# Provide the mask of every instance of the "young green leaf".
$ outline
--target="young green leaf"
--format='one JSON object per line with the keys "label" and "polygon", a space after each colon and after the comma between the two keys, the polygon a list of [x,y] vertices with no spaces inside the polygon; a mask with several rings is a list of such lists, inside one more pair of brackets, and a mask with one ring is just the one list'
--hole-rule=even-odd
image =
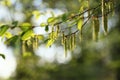
{"label": "young green leaf", "polygon": [[42,35],[37,35],[38,39],[40,40],[44,40],[44,36]]}
{"label": "young green leaf", "polygon": [[1,2],[2,5],[10,7],[12,4],[13,3],[9,0],[5,0]]}
{"label": "young green leaf", "polygon": [[5,59],[5,55],[0,53],[0,56],[4,59]]}
{"label": "young green leaf", "polygon": [[2,25],[0,28],[0,36],[1,36],[8,30],[9,26],[7,25]]}
{"label": "young green leaf", "polygon": [[52,23],[55,19],[55,17],[51,17],[49,18],[48,18],[47,22],[50,23]]}
{"label": "young green leaf", "polygon": [[4,43],[8,45],[11,43],[13,46],[15,44],[18,38],[18,36],[16,35],[6,40]]}
{"label": "young green leaf", "polygon": [[32,13],[35,17],[37,20],[39,18],[41,14],[40,11],[35,10],[35,11],[32,12]]}
{"label": "young green leaf", "polygon": [[53,39],[49,39],[51,40],[48,40],[46,47],[47,47],[51,46],[54,42],[56,40]]}
{"label": "young green leaf", "polygon": [[49,28],[47,24],[45,27],[45,31],[48,32],[49,30]]}
{"label": "young green leaf", "polygon": [[82,30],[83,21],[84,20],[80,19],[77,24],[77,28],[80,30]]}
{"label": "young green leaf", "polygon": [[18,23],[18,21],[13,21],[12,24],[12,28],[11,26],[12,29],[16,27],[17,27]]}
{"label": "young green leaf", "polygon": [[62,18],[62,21],[66,21],[67,19],[67,15],[65,14],[63,14],[61,18]]}
{"label": "young green leaf", "polygon": [[79,12],[83,12],[84,10],[84,6],[82,5],[79,10]]}
{"label": "young green leaf", "polygon": [[88,8],[89,6],[89,0],[83,1],[83,4],[82,4],[84,8]]}
{"label": "young green leaf", "polygon": [[26,23],[22,23],[20,26],[20,27],[23,31],[27,31],[28,29],[32,28],[32,25],[30,23],[24,22]]}
{"label": "young green leaf", "polygon": [[26,31],[23,35],[21,39],[23,40],[27,40],[31,38],[33,36],[34,36],[33,30],[30,30]]}
{"label": "young green leaf", "polygon": [[46,23],[42,23],[41,22],[40,27],[44,27],[48,25]]}
{"label": "young green leaf", "polygon": [[4,36],[8,39],[12,37],[12,34],[9,32],[5,32]]}

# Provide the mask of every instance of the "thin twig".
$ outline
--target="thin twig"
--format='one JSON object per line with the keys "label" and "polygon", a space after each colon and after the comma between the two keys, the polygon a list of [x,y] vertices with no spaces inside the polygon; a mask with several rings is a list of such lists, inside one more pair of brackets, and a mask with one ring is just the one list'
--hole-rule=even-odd
{"label": "thin twig", "polygon": [[[99,5],[93,8],[88,9],[84,11],[81,13],[75,15],[65,20],[65,21],[69,20],[73,20],[72,19],[82,15],[87,12],[92,10],[96,9],[102,5],[100,3]],[[62,21],[55,23],[54,26],[58,25],[64,22]]]}

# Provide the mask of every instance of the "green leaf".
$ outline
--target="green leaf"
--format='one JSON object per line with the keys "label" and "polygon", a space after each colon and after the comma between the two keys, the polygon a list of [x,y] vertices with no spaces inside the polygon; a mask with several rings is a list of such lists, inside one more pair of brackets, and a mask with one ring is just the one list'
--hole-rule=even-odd
{"label": "green leaf", "polygon": [[6,40],[4,43],[8,45],[11,43],[12,45],[15,44],[16,40],[17,42],[18,36],[16,35]]}
{"label": "green leaf", "polygon": [[51,17],[49,18],[48,18],[47,22],[50,23],[52,23],[55,19],[55,17]]}
{"label": "green leaf", "polygon": [[4,36],[8,39],[12,37],[12,34],[9,32],[5,32],[5,35]]}
{"label": "green leaf", "polygon": [[82,29],[83,21],[84,20],[80,19],[77,24],[77,27],[80,31]]}
{"label": "green leaf", "polygon": [[90,3],[86,0],[87,1],[84,1],[82,5],[85,7],[83,8],[88,8],[89,4]]}
{"label": "green leaf", "polygon": [[9,26],[7,25],[2,25],[0,28],[0,36],[1,36],[8,30]]}
{"label": "green leaf", "polygon": [[5,55],[0,53],[0,56],[4,59],[5,59]]}
{"label": "green leaf", "polygon": [[51,40],[48,40],[46,47],[47,47],[51,46],[54,42],[56,40],[53,39],[49,39]]}
{"label": "green leaf", "polygon": [[36,10],[31,13],[36,17],[34,18],[38,19],[39,18],[41,14],[40,11]]}
{"label": "green leaf", "polygon": [[18,23],[18,21],[13,21],[12,24],[12,29],[16,27],[17,27]]}
{"label": "green leaf", "polygon": [[45,27],[45,31],[48,32],[49,30],[49,28],[47,24]]}
{"label": "green leaf", "polygon": [[44,36],[42,35],[37,35],[37,36],[39,40],[43,40],[44,38]]}
{"label": "green leaf", "polygon": [[32,28],[32,25],[30,23],[24,22],[26,23],[22,23],[20,26],[20,28],[24,31],[28,30],[28,29]]}
{"label": "green leaf", "polygon": [[5,0],[1,1],[1,3],[2,5],[10,7],[12,4],[11,0]]}
{"label": "green leaf", "polygon": [[84,9],[83,8],[85,7],[81,6],[79,10],[79,12],[83,12]]}
{"label": "green leaf", "polygon": [[46,43],[51,39],[47,38],[49,39],[45,39],[44,42],[45,43]]}
{"label": "green leaf", "polygon": [[47,26],[47,24],[45,23],[41,23],[40,26],[43,27]]}
{"label": "green leaf", "polygon": [[30,30],[26,31],[23,35],[21,39],[23,40],[27,40],[31,38],[33,36],[34,36],[33,30]]}
{"label": "green leaf", "polygon": [[64,14],[62,16],[62,21],[66,21],[67,20],[67,16],[68,15]]}

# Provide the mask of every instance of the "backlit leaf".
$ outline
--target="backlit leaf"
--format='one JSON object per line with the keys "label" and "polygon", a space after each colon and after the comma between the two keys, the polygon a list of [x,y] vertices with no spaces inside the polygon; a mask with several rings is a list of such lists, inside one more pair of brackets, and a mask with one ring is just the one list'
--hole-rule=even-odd
{"label": "backlit leaf", "polygon": [[32,12],[32,13],[35,17],[37,20],[40,16],[40,11],[35,10],[35,11]]}
{"label": "backlit leaf", "polygon": [[21,39],[23,40],[27,40],[31,38],[33,36],[34,36],[33,30],[30,30],[26,31],[23,35]]}
{"label": "backlit leaf", "polygon": [[62,21],[66,21],[67,17],[66,13],[65,15],[64,13],[62,16]]}
{"label": "backlit leaf", "polygon": [[12,37],[12,34],[9,32],[5,32],[4,36],[9,39],[10,38]]}
{"label": "backlit leaf", "polygon": [[18,36],[16,35],[6,40],[4,43],[8,45],[11,43],[12,45],[15,44],[18,38]]}
{"label": "backlit leaf", "polygon": [[41,23],[40,26],[43,27],[47,26],[47,24],[45,23]]}
{"label": "backlit leaf", "polygon": [[12,5],[11,0],[2,0],[1,4],[7,6],[11,6]]}
{"label": "backlit leaf", "polygon": [[47,47],[51,46],[54,42],[56,40],[53,39],[49,39],[51,40],[48,40],[46,47]]}
{"label": "backlit leaf", "polygon": [[33,26],[29,23],[25,22],[26,23],[22,23],[20,26],[20,28],[24,31],[25,31],[31,28]]}
{"label": "backlit leaf", "polygon": [[4,59],[5,59],[5,55],[0,53],[0,56]]}
{"label": "backlit leaf", "polygon": [[51,18],[48,18],[47,22],[50,23],[54,21],[56,19],[53,17],[49,17]]}
{"label": "backlit leaf", "polygon": [[2,25],[0,28],[0,36],[1,36],[8,30],[9,26],[7,25]]}
{"label": "backlit leaf", "polygon": [[18,23],[18,21],[13,21],[12,24],[12,29],[16,27],[17,27]]}
{"label": "backlit leaf", "polygon": [[89,4],[90,3],[86,0],[87,1],[84,1],[82,5],[85,7],[83,8],[88,8]]}
{"label": "backlit leaf", "polygon": [[80,19],[77,24],[77,27],[80,31],[82,29],[83,21],[84,20]]}
{"label": "backlit leaf", "polygon": [[45,31],[48,32],[49,30],[49,28],[47,24],[45,27]]}
{"label": "backlit leaf", "polygon": [[83,12],[84,9],[83,8],[85,7],[81,6],[79,12]]}
{"label": "backlit leaf", "polygon": [[39,40],[43,40],[44,38],[44,36],[42,35],[37,35],[37,36]]}

